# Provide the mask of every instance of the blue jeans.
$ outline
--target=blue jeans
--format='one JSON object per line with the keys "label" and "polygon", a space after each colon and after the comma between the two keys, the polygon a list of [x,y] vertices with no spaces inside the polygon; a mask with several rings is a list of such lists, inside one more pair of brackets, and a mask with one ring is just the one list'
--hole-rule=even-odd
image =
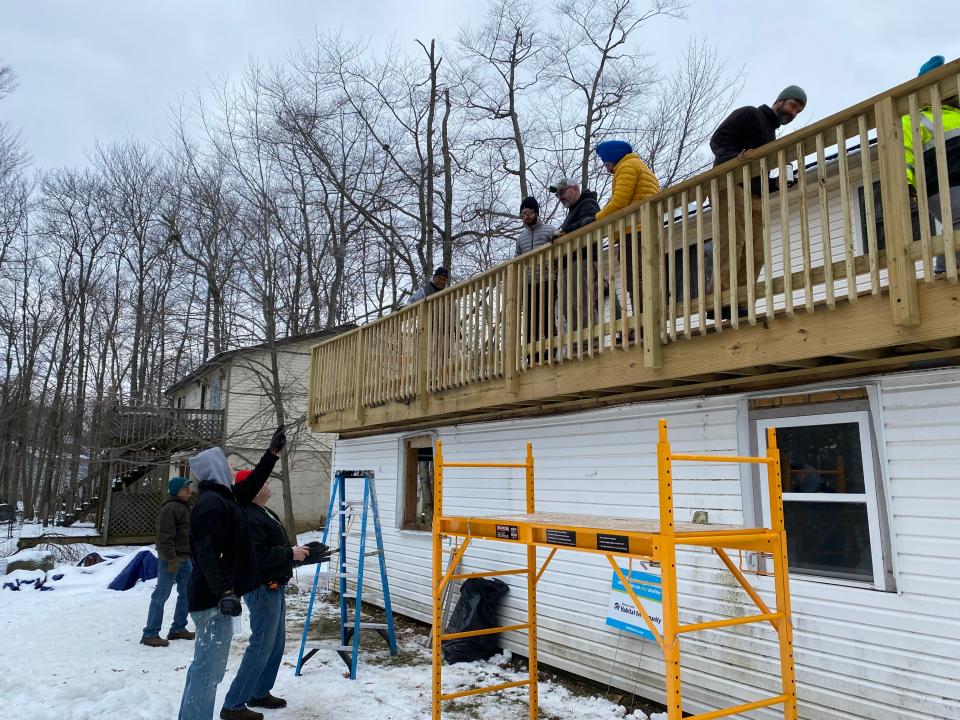
{"label": "blue jeans", "polygon": [[233,632],[233,618],[221,614],[217,606],[206,610],[192,612],[191,615],[196,627],[194,658],[187,672],[186,681],[178,718],[182,720],[209,720],[213,718],[217,686],[222,680],[226,669]]}
{"label": "blue jeans", "polygon": [[166,570],[166,563],[160,561],[156,586],[150,601],[146,626],[143,630],[143,637],[148,638],[158,637],[162,626],[164,607],[175,583],[176,584],[178,596],[170,631],[176,633],[187,629],[187,612],[188,608],[187,591],[188,580],[192,571],[192,562],[188,559],[178,561],[178,570],[172,574]]}
{"label": "blue jeans", "polygon": [[274,685],[285,647],[285,595],[283,586],[273,591],[262,585],[257,589],[243,596],[250,613],[251,636],[240,666],[225,698],[223,708],[230,710],[244,708],[249,699],[265,697]]}

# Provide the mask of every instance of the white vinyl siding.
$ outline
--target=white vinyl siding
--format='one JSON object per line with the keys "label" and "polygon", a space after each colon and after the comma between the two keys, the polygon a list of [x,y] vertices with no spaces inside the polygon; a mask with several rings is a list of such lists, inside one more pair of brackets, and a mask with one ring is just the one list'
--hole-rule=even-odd
{"label": "white vinyl siding", "polygon": [[[960,599],[960,486],[958,474],[960,371],[929,370],[867,379],[878,388],[882,472],[888,480],[890,533],[898,584],[895,594],[795,575],[791,579],[800,717],[806,720],[941,720],[960,716],[960,625],[955,618]],[[655,518],[657,514],[655,441],[657,418],[668,419],[672,445],[679,452],[737,454],[742,443],[738,407],[744,395],[639,404],[559,416],[437,428],[447,460],[521,460],[528,440],[534,447],[538,510]],[[604,624],[611,570],[602,557],[560,551],[538,586],[540,659],[544,663],[655,699],[663,700],[663,657],[655,644],[621,634]],[[683,694],[687,711],[702,711],[779,692],[772,630],[756,625],[683,636]],[[400,434],[336,441],[333,469],[372,469],[376,475],[394,610],[428,622],[430,617],[430,534],[394,529]],[[693,622],[756,612],[741,590],[709,553],[684,550],[679,568],[681,622]],[[742,523],[741,477],[734,466],[676,464],[677,519],[689,519],[695,510],[708,510],[710,523]],[[445,482],[445,513],[496,514],[523,510],[523,477],[519,471],[459,471]],[[467,552],[464,572],[520,566],[523,548],[477,541]],[[525,584],[507,576],[511,590],[501,610],[504,624],[525,621]],[[515,653],[525,654],[525,633],[510,633],[502,643]],[[772,602],[772,588],[767,577],[754,580],[765,602]],[[377,603],[378,580],[369,574],[364,598]],[[768,708],[744,716],[774,720],[778,712]]]}

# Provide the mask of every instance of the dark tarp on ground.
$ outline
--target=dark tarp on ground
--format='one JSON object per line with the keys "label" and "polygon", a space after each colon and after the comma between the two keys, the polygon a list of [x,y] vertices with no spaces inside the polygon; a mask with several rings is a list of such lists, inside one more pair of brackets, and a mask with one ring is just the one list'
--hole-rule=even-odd
{"label": "dark tarp on ground", "polygon": [[107,587],[112,590],[124,591],[134,587],[138,581],[144,581],[156,578],[158,574],[158,561],[155,555],[148,549],[139,551],[128,564]]}

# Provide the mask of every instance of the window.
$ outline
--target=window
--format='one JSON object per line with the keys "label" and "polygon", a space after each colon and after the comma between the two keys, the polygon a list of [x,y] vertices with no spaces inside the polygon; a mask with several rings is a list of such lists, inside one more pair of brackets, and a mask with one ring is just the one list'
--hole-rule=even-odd
{"label": "window", "polygon": [[200,383],[200,398],[199,409],[206,409],[207,405],[206,406],[207,392],[207,387],[206,383]]}
{"label": "window", "polygon": [[400,528],[414,530],[431,530],[433,520],[433,439],[432,435],[419,435],[402,439],[403,486],[400,498],[402,505],[400,514],[401,520]]}
{"label": "window", "polygon": [[218,410],[222,409],[221,398],[222,379],[221,375],[218,373],[212,376],[209,382],[209,409],[214,410]]}
{"label": "window", "polygon": [[[887,537],[882,488],[875,452],[868,400],[863,390],[864,399],[842,402],[784,404],[750,411],[756,447],[760,454],[766,453],[766,430],[771,427],[776,428],[781,457],[784,515],[788,543],[788,559],[791,573],[865,584],[889,590],[893,580],[888,565]],[[765,479],[757,484],[763,524],[770,523],[768,486]],[[801,400],[817,400],[814,396],[800,396]]]}

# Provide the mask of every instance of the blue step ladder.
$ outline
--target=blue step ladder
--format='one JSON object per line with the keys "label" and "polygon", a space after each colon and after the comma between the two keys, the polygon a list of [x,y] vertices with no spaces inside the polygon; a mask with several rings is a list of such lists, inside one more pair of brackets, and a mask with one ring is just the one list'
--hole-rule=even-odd
{"label": "blue step ladder", "polygon": [[[332,543],[327,539],[335,517],[340,541],[336,550],[338,561],[336,576],[339,580],[340,644],[335,650],[348,667],[350,679],[356,679],[361,630],[375,630],[387,641],[392,656],[397,654],[397,649],[380,520],[373,472],[365,470],[336,471],[322,542],[330,547]],[[346,517],[357,511],[346,500],[346,483],[347,479],[363,479],[363,501],[361,515],[360,543],[357,558],[356,591],[355,596],[348,593],[347,548],[348,531]],[[365,558],[378,556],[381,583],[386,623],[362,622],[361,613]],[[322,565],[318,563],[311,590],[295,673],[300,677],[303,664],[318,652],[320,648],[305,650]],[[376,550],[367,551],[368,518],[372,511]],[[354,618],[349,620],[347,599],[355,597]]]}

